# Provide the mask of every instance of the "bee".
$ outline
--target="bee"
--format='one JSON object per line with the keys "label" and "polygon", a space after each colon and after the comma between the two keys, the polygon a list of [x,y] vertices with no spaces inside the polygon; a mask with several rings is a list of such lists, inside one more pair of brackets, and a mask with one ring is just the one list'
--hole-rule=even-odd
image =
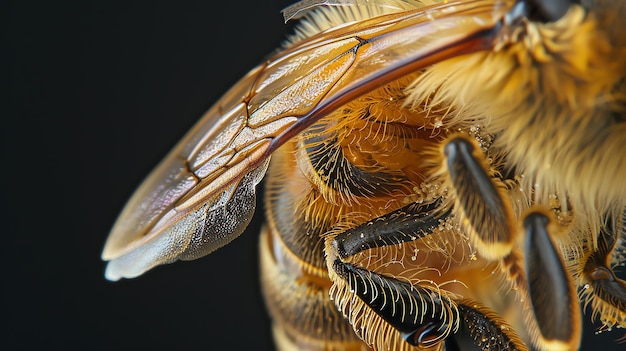
{"label": "bee", "polygon": [[102,253],[108,279],[133,278],[158,265],[204,257],[242,234],[255,212],[256,187],[265,179],[266,223],[260,234],[260,259],[263,294],[273,322],[274,338],[278,349],[337,350],[467,350],[576,350],[580,345],[583,305],[606,330],[626,327],[626,284],[615,272],[626,260],[626,51],[626,4],[618,0],[593,1],[489,0],[435,1],[394,0],[314,1],[299,2],[285,10],[286,19],[300,18],[294,34],[282,50],[246,75],[213,106],[138,188],[114,225]]}

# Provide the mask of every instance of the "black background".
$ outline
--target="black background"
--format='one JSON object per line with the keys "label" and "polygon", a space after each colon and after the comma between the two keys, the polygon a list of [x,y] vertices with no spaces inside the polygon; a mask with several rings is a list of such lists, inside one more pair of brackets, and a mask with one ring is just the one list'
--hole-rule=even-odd
{"label": "black background", "polygon": [[[221,94],[281,43],[290,27],[283,22],[279,11],[291,1],[170,1],[130,2],[115,1],[37,2],[21,1],[2,5],[2,23],[7,36],[5,76],[9,82],[8,98],[2,118],[3,254],[2,295],[3,345],[18,345],[17,349],[64,347],[72,349],[246,349],[271,350],[269,327],[259,292],[256,256],[257,233],[261,215],[259,210],[250,229],[230,245],[201,260],[160,267],[135,280],[110,283],[103,279],[104,264],[99,258],[105,238],[120,209],[141,180]],[[602,342],[617,350],[614,340],[621,334],[606,334],[586,340],[585,349],[600,347]]]}

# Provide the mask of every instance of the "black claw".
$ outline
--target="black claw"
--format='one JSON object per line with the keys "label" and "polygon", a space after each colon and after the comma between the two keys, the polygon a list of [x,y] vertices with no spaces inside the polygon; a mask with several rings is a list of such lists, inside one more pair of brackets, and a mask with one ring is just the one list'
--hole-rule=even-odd
{"label": "black claw", "polygon": [[433,322],[429,322],[421,326],[415,330],[411,332],[407,333],[401,333],[401,336],[410,344],[414,346],[425,347],[431,346],[439,340],[441,336],[441,330],[447,329],[447,326],[445,324]]}

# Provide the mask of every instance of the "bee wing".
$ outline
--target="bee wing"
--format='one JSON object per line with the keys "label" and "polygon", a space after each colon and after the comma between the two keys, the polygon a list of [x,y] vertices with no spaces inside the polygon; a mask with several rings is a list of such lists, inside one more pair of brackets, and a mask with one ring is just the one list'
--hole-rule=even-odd
{"label": "bee wing", "polygon": [[217,102],[154,170],[130,199],[112,229],[101,257],[109,262],[105,276],[113,281],[123,277],[134,277],[159,264],[203,256],[226,244],[243,232],[254,212],[255,187],[264,176],[271,153],[281,145],[320,118],[349,101],[382,85],[444,59],[492,47],[496,37],[496,28],[510,6],[510,1],[479,0],[451,3],[383,16],[339,27],[298,43],[250,72]]}

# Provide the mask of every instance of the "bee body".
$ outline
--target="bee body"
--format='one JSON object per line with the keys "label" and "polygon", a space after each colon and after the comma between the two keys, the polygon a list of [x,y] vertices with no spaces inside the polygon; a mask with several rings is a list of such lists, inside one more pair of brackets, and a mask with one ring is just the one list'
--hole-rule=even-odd
{"label": "bee body", "polygon": [[157,264],[203,256],[228,243],[245,229],[254,210],[255,187],[267,171],[265,207],[267,221],[259,241],[264,295],[273,323],[274,336],[279,349],[360,350],[463,349],[470,346],[488,350],[575,349],[579,347],[581,323],[580,300],[590,305],[606,328],[626,327],[626,285],[612,270],[624,262],[626,226],[626,134],[626,41],[620,35],[626,7],[616,0],[585,3],[477,0],[425,5],[416,1],[357,2],[309,10],[307,1],[288,10],[305,11],[305,16],[285,51],[254,70],[221,99],[142,186],[122,214],[103,253],[109,279],[135,276]]}
{"label": "bee body", "polygon": [[[271,311],[281,309],[274,306],[313,294],[315,298],[303,300],[307,305],[296,307],[304,313],[294,315],[292,306],[286,311],[272,313],[280,320],[282,316],[294,318],[277,323],[277,328],[286,327],[285,338],[302,349],[315,345],[320,348],[364,347],[329,298],[330,283],[324,253],[324,235],[340,226],[346,227],[375,219],[412,201],[414,190],[423,180],[411,162],[405,162],[416,155],[406,145],[413,143],[412,147],[419,150],[420,136],[426,133],[417,127],[409,128],[406,123],[412,113],[393,97],[401,97],[404,80],[384,87],[350,104],[311,127],[305,133],[286,144],[274,154],[266,185],[266,204],[268,224],[261,242],[262,269],[266,300]],[[371,152],[380,148],[380,144],[386,145],[389,155]],[[303,291],[295,295],[286,285]],[[311,301],[317,301],[315,308],[308,305]],[[301,327],[297,330],[289,329],[296,325]],[[416,118],[415,123],[424,123]],[[284,279],[275,279],[282,274]],[[342,114],[342,119],[335,115]]]}

